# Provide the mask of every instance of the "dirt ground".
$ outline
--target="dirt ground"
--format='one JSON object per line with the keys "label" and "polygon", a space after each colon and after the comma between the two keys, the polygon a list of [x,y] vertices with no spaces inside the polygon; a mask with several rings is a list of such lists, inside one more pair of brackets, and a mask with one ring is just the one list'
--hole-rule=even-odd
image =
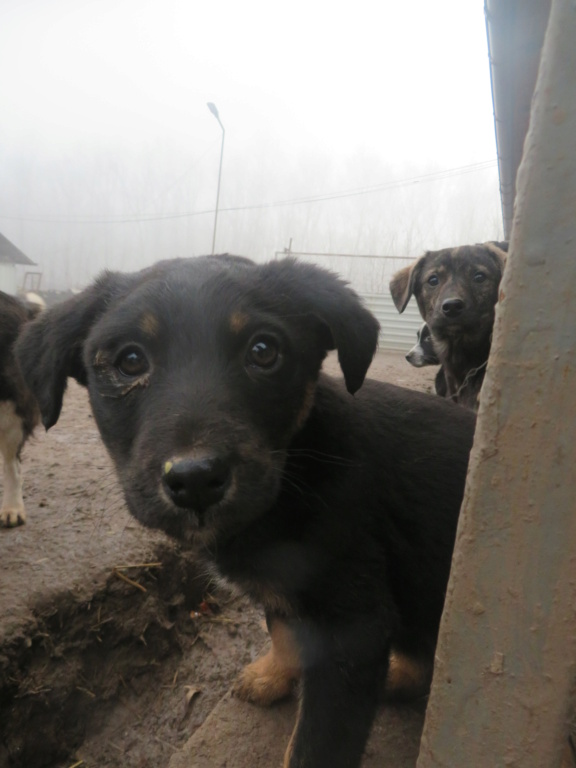
{"label": "dirt ground", "polygon": [[[61,419],[46,435],[40,428],[24,450],[26,525],[13,529],[0,529],[0,768],[162,768],[203,722],[228,689],[239,669],[258,655],[266,639],[261,613],[244,599],[217,592],[198,569],[191,552],[158,533],[144,530],[128,515],[111,466],[90,413],[86,392],[72,381],[67,392]],[[399,353],[378,353],[369,375],[413,388],[432,391],[435,368],[413,369]],[[337,364],[331,356],[325,368],[337,374]]]}

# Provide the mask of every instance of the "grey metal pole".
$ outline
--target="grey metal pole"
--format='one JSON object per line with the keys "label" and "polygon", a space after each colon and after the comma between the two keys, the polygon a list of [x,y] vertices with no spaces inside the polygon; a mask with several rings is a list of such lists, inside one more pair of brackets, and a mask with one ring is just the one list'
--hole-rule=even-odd
{"label": "grey metal pole", "polygon": [[220,119],[218,111],[214,103],[208,102],[207,105],[210,111],[214,116],[218,122],[222,130],[222,137],[220,158],[218,178],[217,191],[214,222],[212,246],[211,254],[214,255],[215,251],[215,246],[219,206],[219,202],[222,168],[224,147],[225,135],[225,129]]}

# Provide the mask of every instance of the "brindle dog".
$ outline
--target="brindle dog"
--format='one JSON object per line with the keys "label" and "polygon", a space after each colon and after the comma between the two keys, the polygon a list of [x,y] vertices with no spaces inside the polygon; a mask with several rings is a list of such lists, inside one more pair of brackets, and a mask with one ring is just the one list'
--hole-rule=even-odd
{"label": "brindle dog", "polygon": [[[380,683],[384,677],[390,689],[428,681],[447,582],[475,420],[469,411],[436,397],[364,378],[377,346],[378,323],[351,289],[331,272],[289,259],[258,265],[240,257],[216,256],[168,261],[134,274],[107,273],[81,294],[47,312],[27,329],[17,347],[21,366],[38,399],[46,428],[57,422],[68,375],[86,385],[99,430],[114,461],[131,512],[141,522],[197,544],[198,551],[218,577],[233,583],[265,607],[272,643],[271,652],[245,669],[234,689],[239,697],[264,705],[291,693],[295,680],[300,679],[300,712],[284,764],[290,768],[353,768],[358,767],[377,706]],[[344,381],[325,376],[320,370],[327,351],[336,347]]]}
{"label": "brindle dog", "polygon": [[456,247],[427,252],[413,264],[398,271],[391,280],[390,289],[395,304],[399,312],[403,312],[411,296],[415,296],[421,315],[429,329],[433,349],[442,367],[436,379],[438,393],[470,408],[476,409],[490,350],[495,311],[500,283],[504,268],[508,246],[507,242],[490,242],[483,244]]}

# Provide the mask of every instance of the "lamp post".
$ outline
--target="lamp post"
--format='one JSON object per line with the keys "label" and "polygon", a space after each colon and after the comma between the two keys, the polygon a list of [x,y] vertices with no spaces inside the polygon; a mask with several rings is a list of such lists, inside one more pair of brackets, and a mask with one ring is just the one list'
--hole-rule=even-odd
{"label": "lamp post", "polygon": [[220,119],[216,104],[209,102],[207,104],[208,108],[218,122],[222,130],[222,137],[220,159],[218,178],[217,192],[214,223],[212,246],[212,256],[215,252],[215,245],[219,204],[220,187],[221,179],[225,135],[225,129]]}

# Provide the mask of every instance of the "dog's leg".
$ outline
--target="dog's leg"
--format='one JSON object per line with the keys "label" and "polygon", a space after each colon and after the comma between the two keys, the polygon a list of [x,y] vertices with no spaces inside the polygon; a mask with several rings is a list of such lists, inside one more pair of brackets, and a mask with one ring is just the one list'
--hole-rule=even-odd
{"label": "dog's leg", "polygon": [[294,636],[289,626],[282,619],[275,617],[267,617],[268,627],[271,639],[271,648],[269,652],[245,668],[233,687],[233,693],[240,698],[263,706],[267,706],[278,700],[291,694],[295,683],[300,676],[300,660]]}
{"label": "dog's leg", "polygon": [[393,650],[390,656],[388,672],[385,683],[385,696],[390,699],[399,700],[427,695],[432,677],[432,665],[430,661],[409,656],[397,650]]}
{"label": "dog's leg", "polygon": [[284,768],[358,768],[378,705],[380,684],[387,671],[389,652],[386,624],[361,615],[348,625],[334,626],[331,621],[322,627],[310,622],[297,623],[294,627],[302,663],[299,710],[296,725],[284,761]]}
{"label": "dog's leg", "polygon": [[437,372],[435,378],[435,390],[437,395],[443,397],[448,397],[448,388],[445,373],[442,365]]}
{"label": "dog's leg", "polygon": [[11,403],[3,403],[0,413],[0,452],[3,456],[4,470],[4,493],[2,506],[0,510],[0,524],[7,527],[11,527],[24,523],[26,518],[22,490],[22,478],[19,454],[24,438],[21,422]]}
{"label": "dog's leg", "polygon": [[378,703],[378,690],[379,666],[366,664],[344,667],[340,664],[331,662],[317,665],[303,672],[301,697],[297,722],[284,761],[284,768],[359,768]]}

